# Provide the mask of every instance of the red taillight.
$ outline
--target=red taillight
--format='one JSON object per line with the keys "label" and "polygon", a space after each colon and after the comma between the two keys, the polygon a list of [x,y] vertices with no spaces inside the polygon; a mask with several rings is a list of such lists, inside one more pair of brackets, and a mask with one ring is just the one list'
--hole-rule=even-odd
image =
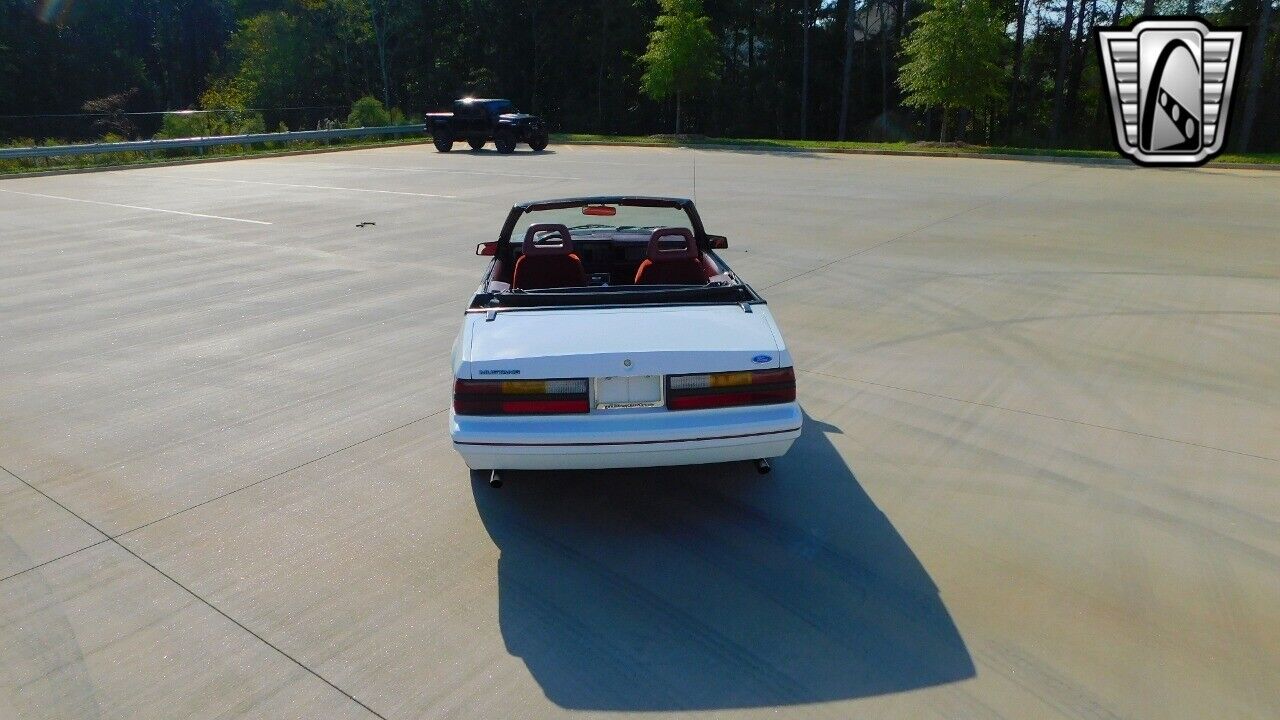
{"label": "red taillight", "polygon": [[793,367],[772,370],[669,376],[667,380],[667,409],[672,410],[687,410],[784,403],[792,402],[797,398]]}
{"label": "red taillight", "polygon": [[586,378],[570,379],[522,380],[456,380],[454,391],[454,411],[461,415],[563,414],[588,413],[589,409]]}

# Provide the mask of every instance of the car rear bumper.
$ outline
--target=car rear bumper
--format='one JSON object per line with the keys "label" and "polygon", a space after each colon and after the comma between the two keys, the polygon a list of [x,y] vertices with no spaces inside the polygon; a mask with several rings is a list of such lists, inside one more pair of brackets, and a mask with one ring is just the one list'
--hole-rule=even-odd
{"label": "car rear bumper", "polygon": [[802,414],[797,403],[762,406],[676,412],[594,413],[589,415],[505,417],[459,416],[451,413],[450,424],[454,446],[472,469],[585,469],[662,466],[724,462],[778,457],[786,453],[801,431]]}

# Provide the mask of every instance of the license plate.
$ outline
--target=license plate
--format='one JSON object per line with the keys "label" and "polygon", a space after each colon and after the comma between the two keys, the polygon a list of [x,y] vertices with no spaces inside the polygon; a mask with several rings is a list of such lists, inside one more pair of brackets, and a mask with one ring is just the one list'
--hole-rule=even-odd
{"label": "license plate", "polygon": [[659,407],[663,405],[663,389],[662,376],[658,375],[648,376],[625,376],[596,378],[594,382],[594,396],[596,409],[604,410]]}

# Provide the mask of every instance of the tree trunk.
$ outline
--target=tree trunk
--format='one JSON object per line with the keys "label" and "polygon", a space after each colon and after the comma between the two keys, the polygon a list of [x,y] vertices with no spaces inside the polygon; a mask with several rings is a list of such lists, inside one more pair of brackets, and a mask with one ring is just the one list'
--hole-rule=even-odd
{"label": "tree trunk", "polygon": [[1006,120],[1006,140],[1010,140],[1012,135],[1012,129],[1015,125],[1014,116],[1016,112],[1018,95],[1025,43],[1026,19],[1028,8],[1028,0],[1020,0],[1016,24],[1014,52],[1011,75],[1011,82]]}
{"label": "tree trunk", "polygon": [[603,107],[604,103],[605,83],[606,47],[608,46],[607,23],[607,11],[608,5],[607,0],[600,0],[600,18],[601,22],[600,29],[599,55],[597,73],[596,124],[597,132],[604,133],[604,125],[603,121],[604,115]]}
{"label": "tree trunk", "polygon": [[1066,0],[1064,18],[1058,56],[1058,63],[1054,89],[1054,97],[1052,121],[1050,140],[1056,146],[1059,140],[1063,111],[1064,93],[1072,43],[1073,24],[1075,19],[1075,0]]}
{"label": "tree trunk", "polygon": [[[1112,132],[1107,128],[1108,104],[1104,96],[1096,103],[1092,137],[1090,141],[1096,144],[1104,144]],[[1111,17],[1110,26],[1118,27],[1123,12],[1124,0],[1116,0]]]}
{"label": "tree trunk", "polygon": [[680,136],[681,132],[681,92],[677,90],[676,95],[675,120],[675,134]]}
{"label": "tree trunk", "polygon": [[537,79],[540,75],[538,65],[538,40],[540,32],[536,2],[529,2],[531,20],[530,24],[531,34],[530,39],[531,43],[530,74],[530,113],[537,114],[538,110],[538,98]]}
{"label": "tree trunk", "polygon": [[[1065,104],[1064,116],[1069,121],[1075,119],[1077,115],[1079,93],[1088,45],[1085,41],[1086,35],[1085,23],[1086,13],[1086,0],[1081,0],[1077,20],[1077,27],[1072,57],[1072,62]],[[1095,12],[1096,10],[1096,0],[1091,0]]]}
{"label": "tree trunk", "polygon": [[1196,0],[1188,0],[1187,5],[1187,11],[1186,11],[1188,15],[1198,15],[1199,11],[1198,4]]}
{"label": "tree trunk", "polygon": [[845,38],[845,46],[840,115],[838,123],[838,140],[846,140],[847,123],[849,104],[850,85],[852,73],[854,34],[856,20],[855,15],[855,0],[846,0],[847,15]]}
{"label": "tree trunk", "polygon": [[[867,104],[867,79],[870,74],[870,47],[871,43],[863,26],[863,39],[860,45],[861,55],[859,66],[863,72],[863,77],[858,78],[858,83],[855,89],[854,98],[855,105],[864,111]],[[872,0],[864,0],[864,9],[866,6]],[[867,13],[869,17],[869,8],[867,8]]]}
{"label": "tree trunk", "polygon": [[391,105],[389,78],[386,56],[386,16],[383,12],[380,21],[377,7],[380,0],[370,0],[370,8],[371,18],[374,29],[383,86],[383,103],[385,108],[390,109]]}
{"label": "tree trunk", "polygon": [[[783,103],[777,102],[777,92],[770,93],[770,101],[774,122],[773,137],[785,137],[789,129],[787,125],[790,117],[789,108],[784,108]],[[773,14],[771,27],[780,29],[786,27],[787,12],[786,3],[775,1],[770,4]],[[784,84],[783,73],[780,62],[770,62],[765,64],[769,72],[769,87],[781,89]],[[776,47],[775,51],[778,57],[791,58],[795,56],[794,49],[789,46],[789,38],[785,32],[777,36]]]}
{"label": "tree trunk", "polygon": [[888,138],[888,122],[887,113],[890,88],[888,79],[889,49],[889,33],[885,27],[887,7],[884,0],[879,0],[881,51],[881,104],[880,125],[883,140]]}
{"label": "tree trunk", "polygon": [[[1238,152],[1244,152],[1249,148],[1256,116],[1262,76],[1264,71],[1265,49],[1269,37],[1272,18],[1272,0],[1261,0],[1261,13],[1258,32],[1252,43],[1248,82],[1243,113],[1234,144]],[[1224,128],[1219,128],[1217,132],[1223,132]]]}
{"label": "tree trunk", "polygon": [[807,139],[807,120],[809,100],[810,42],[811,10],[810,4],[811,0],[804,0],[803,9],[803,40],[802,63],[802,86],[800,116],[800,139]]}
{"label": "tree trunk", "polygon": [[947,143],[948,120],[949,114],[949,109],[944,106],[941,110],[941,121],[940,142]]}
{"label": "tree trunk", "polygon": [[1151,16],[1155,14],[1155,5],[1154,0],[1144,0],[1144,3],[1142,12],[1143,16]]}
{"label": "tree trunk", "polygon": [[749,16],[747,21],[748,43],[748,68],[747,73],[748,107],[755,109],[755,6],[754,2],[747,2]]}

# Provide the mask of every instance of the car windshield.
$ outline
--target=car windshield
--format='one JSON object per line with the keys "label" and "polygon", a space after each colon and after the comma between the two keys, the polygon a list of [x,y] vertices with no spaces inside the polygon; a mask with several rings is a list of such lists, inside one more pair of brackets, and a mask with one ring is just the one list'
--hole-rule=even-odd
{"label": "car windshield", "polygon": [[528,211],[522,214],[513,229],[510,240],[515,243],[521,243],[528,227],[533,224],[548,223],[565,225],[574,236],[605,233],[634,232],[647,234],[658,228],[675,228],[694,229],[690,217],[683,209],[672,207],[656,207],[610,204],[594,204],[585,206]]}

